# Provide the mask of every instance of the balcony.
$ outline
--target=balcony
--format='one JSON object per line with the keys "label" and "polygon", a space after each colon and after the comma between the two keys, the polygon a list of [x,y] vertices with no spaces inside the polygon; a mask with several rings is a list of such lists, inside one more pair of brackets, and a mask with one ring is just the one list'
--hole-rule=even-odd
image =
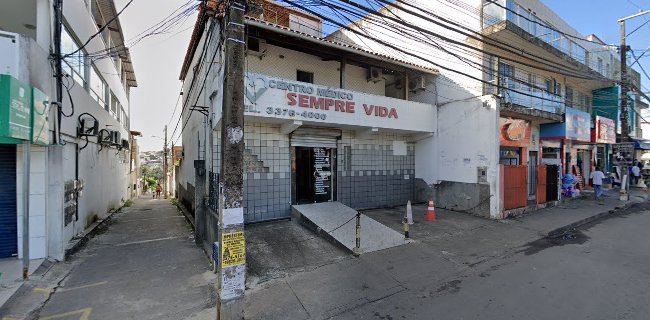
{"label": "balcony", "polygon": [[565,111],[565,101],[562,96],[556,95],[507,78],[501,78],[501,86],[506,87],[499,90],[500,96],[502,97],[501,114],[505,116],[510,116],[543,123],[549,123],[562,122]]}
{"label": "balcony", "polygon": [[[612,52],[605,46],[590,41],[578,39],[579,35],[566,37],[565,33],[571,35],[571,32],[561,31],[545,22],[536,15],[532,13],[512,0],[493,0],[484,4],[482,13],[483,19],[483,36],[502,40],[536,55],[553,59],[561,58],[557,62],[573,68],[577,71],[586,73],[596,77],[602,77],[611,78],[615,68],[608,63],[612,58]],[[556,57],[548,57],[549,53]]]}

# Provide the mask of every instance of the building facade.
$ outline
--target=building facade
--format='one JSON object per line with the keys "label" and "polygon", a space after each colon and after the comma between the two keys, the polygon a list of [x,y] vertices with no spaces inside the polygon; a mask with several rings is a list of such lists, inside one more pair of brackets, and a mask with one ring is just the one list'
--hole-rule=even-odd
{"label": "building facade", "polygon": [[2,189],[0,198],[9,200],[1,203],[0,214],[3,225],[0,231],[3,247],[2,257],[22,256],[22,198],[23,146],[26,140],[32,142],[31,152],[29,210],[29,258],[44,258],[63,259],[67,243],[97,220],[105,217],[110,210],[118,208],[132,195],[133,184],[130,178],[130,112],[129,95],[131,88],[137,86],[128,50],[124,46],[124,39],[113,0],[63,1],[61,45],[63,94],[61,107],[56,109],[56,74],[51,62],[59,60],[49,54],[55,51],[55,13],[50,0],[29,0],[8,2],[0,13],[0,73],[15,84],[24,87],[12,99],[24,98],[23,92],[29,92],[38,98],[24,103],[28,116],[36,119],[27,129],[38,134],[24,138],[6,135],[1,146],[2,151],[3,181],[16,181],[15,186]]}
{"label": "building facade", "polygon": [[[417,157],[432,157],[431,149],[417,147],[419,142],[431,138],[436,129],[436,108],[430,103],[431,79],[437,74],[436,70],[321,38],[322,21],[316,17],[266,1],[262,14],[247,17],[245,22],[247,30],[245,138],[245,223],[289,218],[292,204],[338,201],[357,209],[402,205],[415,198],[417,173]],[[219,18],[202,20],[200,15],[181,78],[184,82],[184,103],[183,122],[187,122],[183,137],[183,157],[178,164],[177,189],[182,203],[190,203],[196,184],[204,183],[209,191],[217,183],[221,165],[220,149],[223,66],[224,62],[221,32],[224,23]],[[195,181],[194,160],[206,160],[210,181]],[[191,112],[191,106],[206,107],[207,113]],[[216,55],[213,59],[200,56],[203,47],[207,56]],[[212,68],[206,66],[205,61],[213,61]],[[281,12],[285,19],[273,17]],[[408,78],[415,80],[409,85]]]}
{"label": "building facade", "polygon": [[[447,66],[436,80],[439,132],[434,142],[438,157],[430,160],[441,168],[424,182],[438,205],[449,209],[467,211],[498,219],[543,207],[561,198],[559,183],[562,174],[570,172],[586,178],[597,163],[596,158],[610,159],[610,149],[595,147],[615,143],[609,138],[592,139],[591,132],[597,115],[604,132],[617,117],[621,94],[616,92],[613,98],[614,104],[605,107],[611,114],[603,114],[595,106],[604,98],[600,91],[617,86],[620,76],[620,63],[616,58],[615,48],[604,44],[594,36],[583,37],[538,0],[464,1],[418,1],[412,0],[386,6],[329,37],[364,47],[381,48],[385,53],[409,57],[410,61],[437,66]],[[481,136],[443,129],[443,123],[480,128]],[[638,125],[638,103],[630,111],[633,133]],[[413,25],[394,32],[397,27],[382,24],[377,21],[403,25],[405,21]],[[477,196],[474,190],[481,189],[481,181],[491,187]],[[638,73],[630,69],[632,81],[638,85]],[[421,36],[407,30],[417,26]],[[490,203],[489,207],[481,208],[482,198]],[[398,51],[385,43],[407,48]],[[580,187],[585,187],[589,180],[582,178]],[[445,105],[451,105],[449,112],[442,111]],[[473,174],[464,178],[460,171]],[[442,39],[444,46],[432,39]],[[473,147],[477,140],[482,147]],[[459,142],[466,148],[456,148]],[[488,172],[484,177],[477,172]]]}

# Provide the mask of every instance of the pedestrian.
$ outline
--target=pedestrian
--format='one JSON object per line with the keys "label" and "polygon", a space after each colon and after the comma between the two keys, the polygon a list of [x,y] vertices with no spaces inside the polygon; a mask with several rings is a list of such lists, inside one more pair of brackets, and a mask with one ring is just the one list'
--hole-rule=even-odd
{"label": "pedestrian", "polygon": [[596,167],[596,169],[592,172],[591,173],[590,177],[592,181],[593,186],[596,200],[600,199],[603,195],[603,187],[602,189],[603,180],[605,177],[604,173],[601,171],[600,167]]}
{"label": "pedestrian", "polygon": [[162,188],[159,182],[156,187],[156,198],[160,199],[160,195],[161,195]]}
{"label": "pedestrian", "polygon": [[639,180],[640,176],[640,169],[637,162],[632,166],[631,170],[632,174],[632,185],[634,186],[638,185]]}

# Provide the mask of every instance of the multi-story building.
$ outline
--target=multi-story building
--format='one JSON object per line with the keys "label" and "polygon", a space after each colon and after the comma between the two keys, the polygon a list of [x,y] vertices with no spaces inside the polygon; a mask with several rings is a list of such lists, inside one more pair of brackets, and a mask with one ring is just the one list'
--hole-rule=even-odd
{"label": "multi-story building", "polygon": [[[3,84],[0,97],[11,100],[12,109],[0,103],[2,125],[9,123],[10,130],[0,133],[0,182],[0,257],[22,256],[23,206],[23,193],[26,186],[22,185],[23,164],[22,155],[26,141],[32,141],[29,192],[29,258],[46,258],[63,259],[67,242],[113,209],[120,207],[131,194],[132,184],[130,180],[129,123],[130,113],[129,92],[137,83],[113,0],[63,1],[61,34],[55,34],[57,19],[51,1],[44,0],[4,1],[0,15],[0,71]],[[57,97],[57,86],[55,66],[58,60],[62,63],[62,96]],[[53,56],[59,35],[61,56]],[[25,123],[16,122],[16,118],[27,119]],[[56,100],[63,102],[57,109]]]}
{"label": "multi-story building", "polygon": [[[614,104],[605,107],[617,114],[620,70],[614,47],[607,46],[593,36],[584,37],[538,0],[456,1],[443,0],[429,1],[410,0],[389,5],[334,33],[329,38],[376,50],[430,66],[440,66],[441,72],[435,80],[438,130],[433,141],[437,156],[421,166],[430,172],[419,190],[428,191],[440,206],[500,218],[532,208],[537,208],[560,198],[558,183],[561,173],[575,172],[587,177],[598,159],[607,159],[608,148],[594,148],[594,143],[605,144],[616,143],[607,134],[609,127],[618,117],[595,108],[604,96],[602,90],[614,90]],[[595,140],[590,136],[594,116],[605,133],[599,131]],[[638,125],[635,109],[631,107],[632,133]],[[633,82],[638,83],[638,73],[631,70]]]}
{"label": "multi-story building", "polygon": [[[246,223],[290,218],[292,204],[337,201],[357,209],[402,205],[414,198],[418,174],[417,163],[433,157],[433,151],[427,145],[419,146],[420,141],[430,140],[436,129],[436,109],[431,102],[431,78],[438,72],[434,69],[323,38],[321,18],[267,1],[258,1],[259,10],[253,11],[245,18],[246,42],[245,159],[245,197],[244,211]],[[182,202],[190,206],[202,200],[194,200],[194,188],[203,183],[211,191],[221,169],[220,156],[224,66],[223,37],[224,22],[220,18],[208,19],[209,15],[202,10],[199,16],[180,77],[184,81],[183,96],[183,155],[178,167],[177,192]],[[195,160],[205,160],[211,181],[195,181]]]}

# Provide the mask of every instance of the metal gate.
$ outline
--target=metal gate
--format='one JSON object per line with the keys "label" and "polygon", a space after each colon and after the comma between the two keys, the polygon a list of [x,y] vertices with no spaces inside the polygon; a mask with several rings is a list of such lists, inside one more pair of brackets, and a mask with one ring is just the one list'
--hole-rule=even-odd
{"label": "metal gate", "polygon": [[503,166],[504,174],[504,179],[503,183],[504,189],[504,209],[511,209],[523,207],[527,205],[528,192],[527,179],[527,166],[523,165],[517,166]]}
{"label": "metal gate", "polygon": [[547,169],[546,165],[540,165],[538,166],[537,167],[537,191],[536,200],[538,204],[547,202]]}
{"label": "metal gate", "polygon": [[17,255],[17,221],[16,176],[16,149],[15,145],[0,145],[0,258],[9,257]]}

